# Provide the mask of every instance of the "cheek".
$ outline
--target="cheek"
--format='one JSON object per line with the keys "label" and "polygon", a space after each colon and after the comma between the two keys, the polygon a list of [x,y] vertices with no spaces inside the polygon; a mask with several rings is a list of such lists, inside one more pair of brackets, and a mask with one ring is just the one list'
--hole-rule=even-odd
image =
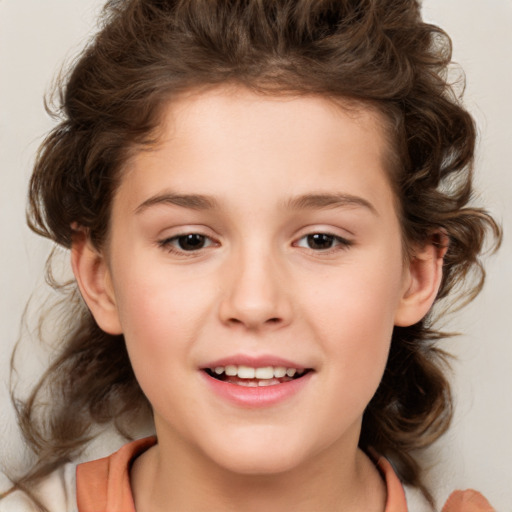
{"label": "cheek", "polygon": [[308,319],[317,339],[322,343],[329,360],[328,364],[337,374],[337,379],[343,380],[343,385],[349,382],[353,389],[360,389],[371,397],[379,383],[386,364],[394,323],[395,313],[400,303],[403,271],[400,260],[393,258],[379,257],[353,264],[324,280],[324,286],[317,286],[308,303],[304,305],[304,311],[309,311]]}
{"label": "cheek", "polygon": [[166,365],[177,360],[179,355],[185,353],[191,343],[198,335],[209,314],[211,301],[208,292],[212,287],[201,286],[185,276],[167,275],[165,269],[147,270],[142,266],[139,272],[132,264],[129,275],[117,276],[119,284],[116,295],[118,310],[127,346],[133,361],[139,364],[144,361],[157,367],[166,361]]}
{"label": "cheek", "polygon": [[[193,404],[196,398],[187,387],[181,386],[192,367],[190,355],[202,323],[197,295],[192,293],[180,293],[168,286],[162,286],[163,280],[156,281],[146,278],[139,280],[133,274],[129,284],[132,291],[124,289],[119,307],[126,346],[134,373],[141,388],[151,403],[155,411],[167,409],[171,403],[173,409],[179,410],[180,404]],[[180,389],[179,398],[173,397],[168,390]]]}
{"label": "cheek", "polygon": [[326,275],[324,279],[318,280],[318,276],[313,276],[305,285],[305,289],[314,290],[301,296],[308,297],[308,302],[303,309],[314,311],[315,315],[322,318],[322,324],[334,331],[338,331],[342,335],[349,332],[358,333],[358,339],[367,339],[363,334],[370,332],[388,334],[392,328],[396,311],[399,306],[402,293],[403,274],[400,262],[378,258],[368,258],[368,261],[361,260],[355,264],[348,264]]}

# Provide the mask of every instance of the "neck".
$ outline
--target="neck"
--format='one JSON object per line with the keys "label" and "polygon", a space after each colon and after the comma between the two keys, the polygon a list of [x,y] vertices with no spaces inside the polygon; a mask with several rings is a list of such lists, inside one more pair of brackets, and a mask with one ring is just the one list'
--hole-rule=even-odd
{"label": "neck", "polygon": [[[132,470],[132,485],[137,512],[164,512],[179,510],[209,511],[213,510],[259,512],[269,510],[293,510],[297,512],[309,512],[313,510],[321,510],[355,512],[383,512],[386,495],[385,487],[381,477],[374,465],[357,447],[349,453],[339,454],[335,447],[330,447],[300,467],[279,474],[263,475],[248,475],[235,473],[219,466],[196,453],[191,457],[187,450],[166,449],[165,443],[160,442],[136,460]],[[338,455],[333,457],[333,451]]]}

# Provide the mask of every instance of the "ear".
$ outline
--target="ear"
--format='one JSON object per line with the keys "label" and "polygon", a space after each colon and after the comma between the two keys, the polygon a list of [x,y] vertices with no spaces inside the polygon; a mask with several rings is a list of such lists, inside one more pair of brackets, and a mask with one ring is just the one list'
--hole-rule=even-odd
{"label": "ear", "polygon": [[420,321],[427,314],[435,300],[442,280],[444,257],[448,248],[448,237],[443,234],[435,234],[425,245],[415,249],[405,270],[404,287],[400,303],[395,315],[395,325],[402,327],[410,326]]}
{"label": "ear", "polygon": [[82,231],[76,231],[74,235],[71,250],[71,260],[72,268],[82,296],[100,328],[109,334],[118,335],[122,333],[115,297],[110,274],[107,263],[103,255],[93,247],[86,233]]}

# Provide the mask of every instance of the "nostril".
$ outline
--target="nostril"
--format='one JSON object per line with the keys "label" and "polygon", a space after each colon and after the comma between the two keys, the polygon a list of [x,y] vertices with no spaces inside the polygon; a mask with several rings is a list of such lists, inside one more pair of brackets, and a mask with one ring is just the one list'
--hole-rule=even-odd
{"label": "nostril", "polygon": [[[276,324],[280,323],[282,319],[278,317],[273,317],[268,319],[263,323],[270,324]],[[228,320],[229,323],[234,324],[244,324],[243,320],[239,319],[235,317],[233,317]]]}

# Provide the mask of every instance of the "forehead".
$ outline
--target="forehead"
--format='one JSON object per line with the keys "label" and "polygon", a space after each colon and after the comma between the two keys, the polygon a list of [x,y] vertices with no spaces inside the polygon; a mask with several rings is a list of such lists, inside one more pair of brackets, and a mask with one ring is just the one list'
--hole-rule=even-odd
{"label": "forehead", "polygon": [[374,107],[317,96],[265,95],[234,87],[224,87],[185,95],[164,104],[154,146],[136,153],[126,167],[120,189],[129,187],[139,196],[155,194],[158,187],[168,186],[186,193],[194,192],[218,195],[241,195],[249,188],[267,195],[276,190],[285,190],[294,196],[313,191],[328,192],[334,181],[348,192],[364,193],[377,199],[388,180],[387,162],[390,150],[383,117]]}
{"label": "forehead", "polygon": [[384,154],[389,149],[388,139],[389,123],[374,103],[366,103],[346,98],[337,98],[315,94],[295,94],[287,93],[275,94],[260,92],[254,92],[242,86],[227,85],[202,90],[193,90],[181,94],[172,100],[164,104],[161,110],[161,121],[155,138],[164,144],[171,136],[176,140],[207,135],[208,130],[219,133],[226,129],[239,128],[237,135],[238,140],[245,135],[253,136],[264,135],[270,131],[280,132],[280,136],[292,131],[310,139],[313,143],[317,140],[331,141],[333,133],[344,129],[339,123],[345,124],[348,119],[351,125],[350,130],[356,128],[367,132],[368,138],[373,137],[374,145]]}

